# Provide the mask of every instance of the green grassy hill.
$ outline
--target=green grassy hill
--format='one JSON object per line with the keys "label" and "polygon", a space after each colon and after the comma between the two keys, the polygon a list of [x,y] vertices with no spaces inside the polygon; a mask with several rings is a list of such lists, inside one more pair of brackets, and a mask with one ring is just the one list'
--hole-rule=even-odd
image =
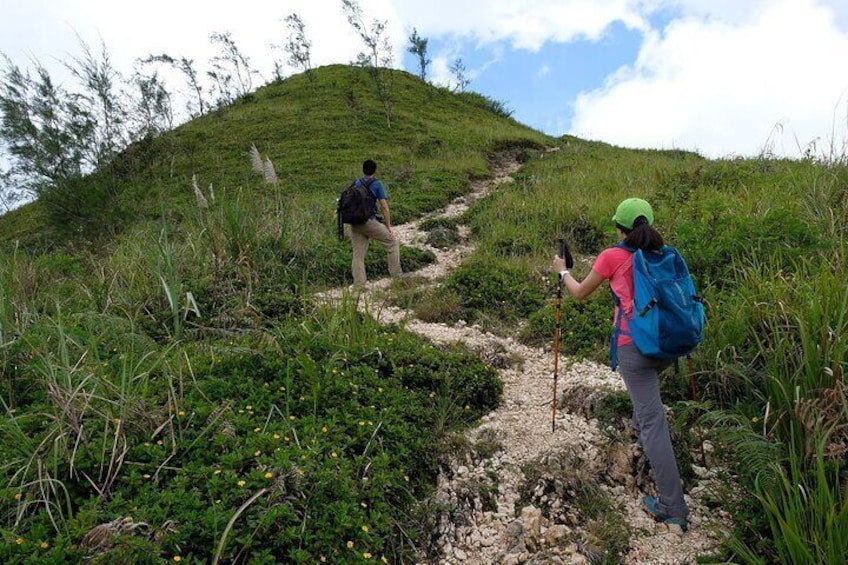
{"label": "green grassy hill", "polygon": [[[706,341],[694,359],[699,397],[693,402],[681,377],[664,380],[665,398],[675,408],[677,446],[692,455],[708,441],[747,495],[716,498],[716,506],[733,510],[736,519],[722,558],[744,562],[839,562],[848,526],[845,455],[848,304],[845,253],[847,164],[767,159],[711,160],[683,151],[638,151],[567,137],[555,140],[509,119],[500,104],[474,93],[453,93],[391,70],[391,128],[367,71],[334,65],[276,83],[156,138],[136,143],[94,175],[0,218],[0,433],[3,563],[171,563],[175,562],[314,563],[406,562],[427,549],[431,515],[418,505],[432,489],[446,436],[496,407],[502,387],[493,370],[465,350],[437,348],[395,326],[382,328],[348,301],[333,310],[313,303],[314,291],[350,283],[350,243],[336,240],[335,197],[370,156],[390,193],[394,224],[417,218],[468,191],[470,181],[491,175],[492,164],[506,152],[525,163],[513,182],[475,204],[462,220],[471,226],[478,250],[436,290],[393,290],[421,318],[449,323],[461,319],[531,343],[546,343],[553,334],[552,279],[546,272],[557,236],[565,236],[584,259],[613,242],[610,216],[621,197],[642,196],[653,202],[666,241],[682,249],[711,305]],[[604,360],[610,297],[599,293],[586,303],[563,301],[563,351]],[[402,248],[403,268],[409,272],[434,259],[426,250]],[[252,147],[272,163],[278,182],[270,182],[252,167]],[[385,254],[371,252],[368,259],[369,277],[386,275]],[[208,204],[197,202],[194,183]]]}
{"label": "green grassy hill", "polygon": [[[472,93],[458,94],[433,87],[406,73],[392,70],[393,115],[390,128],[369,76],[361,69],[337,66],[314,70],[314,84],[302,75],[265,87],[235,103],[150,140],[136,143],[96,174],[0,218],[0,340],[3,480],[0,490],[4,563],[73,563],[90,557],[101,563],[209,562],[217,552],[224,562],[359,562],[365,553],[398,562],[427,540],[426,517],[413,509],[432,487],[444,436],[496,406],[501,386],[494,373],[468,351],[436,349],[398,328],[383,328],[358,314],[352,302],[335,311],[314,307],[311,291],[350,282],[350,244],[336,239],[335,198],[350,179],[360,176],[362,159],[373,157],[390,194],[395,224],[440,207],[468,190],[470,180],[490,175],[491,160],[508,151],[526,158],[554,140],[508,119],[498,104]],[[277,183],[252,168],[252,146],[273,163]],[[407,271],[433,260],[428,252],[404,248],[401,257]],[[385,254],[370,253],[368,268],[372,278],[386,273]],[[193,187],[195,183],[209,204],[200,207]]]}
{"label": "green grassy hill", "polygon": [[[361,161],[368,156],[379,162],[378,175],[389,188],[398,223],[440,206],[465,190],[469,179],[488,175],[488,158],[497,151],[510,148],[540,148],[555,141],[504,116],[500,104],[474,93],[456,93],[432,86],[407,73],[391,70],[392,121],[387,129],[385,114],[371,77],[362,69],[338,65],[312,70],[313,82],[304,74],[261,88],[229,106],[211,112],[159,137],[134,144],[77,192],[95,192],[102,200],[79,194],[60,195],[51,203],[77,225],[65,227],[59,235],[63,238],[82,231],[90,238],[123,231],[143,220],[158,221],[163,214],[179,218],[190,212],[193,205],[192,176],[204,192],[211,183],[217,193],[240,191],[258,211],[280,200],[297,207],[312,208],[308,214],[331,225],[332,203],[345,183],[361,174]],[[45,225],[39,205],[0,217],[3,241],[43,237]],[[280,181],[279,191],[267,186],[251,168],[251,147],[255,145],[263,159],[270,159]]]}

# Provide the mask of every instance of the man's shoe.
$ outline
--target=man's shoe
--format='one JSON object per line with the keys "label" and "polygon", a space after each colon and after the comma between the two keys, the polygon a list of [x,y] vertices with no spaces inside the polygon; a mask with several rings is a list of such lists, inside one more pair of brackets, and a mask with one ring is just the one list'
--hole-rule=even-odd
{"label": "man's shoe", "polygon": [[645,496],[642,501],[643,503],[643,508],[655,521],[665,523],[671,525],[678,525],[684,533],[688,531],[688,520],[684,517],[674,517],[659,510],[657,497]]}

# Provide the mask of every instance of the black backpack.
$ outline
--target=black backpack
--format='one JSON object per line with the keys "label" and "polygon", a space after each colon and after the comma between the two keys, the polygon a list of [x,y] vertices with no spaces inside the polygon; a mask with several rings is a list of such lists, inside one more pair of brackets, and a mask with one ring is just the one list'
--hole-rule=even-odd
{"label": "black backpack", "polygon": [[344,235],[343,230],[343,224],[352,224],[354,225],[366,223],[371,216],[375,208],[375,197],[370,189],[371,184],[377,179],[371,178],[362,182],[355,180],[343,190],[338,200],[337,209],[337,221],[338,235],[339,239],[343,239]]}

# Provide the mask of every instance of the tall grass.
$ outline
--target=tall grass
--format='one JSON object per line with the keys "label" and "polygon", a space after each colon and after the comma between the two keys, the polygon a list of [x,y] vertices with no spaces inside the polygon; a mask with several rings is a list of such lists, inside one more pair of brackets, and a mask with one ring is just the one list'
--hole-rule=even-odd
{"label": "tall grass", "polygon": [[[653,203],[657,226],[668,244],[680,247],[710,305],[706,339],[694,359],[700,395],[712,409],[703,418],[718,443],[733,452],[731,464],[749,498],[741,497],[749,506],[727,503],[740,512],[739,525],[729,547],[747,562],[831,563],[844,543],[847,472],[844,462],[848,441],[845,407],[845,371],[848,364],[848,294],[845,240],[848,203],[845,182],[848,169],[843,165],[758,159],[709,162],[695,155],[672,152],[637,152],[566,138],[561,151],[529,164],[513,184],[475,206],[467,216],[481,242],[473,259],[489,266],[503,262],[526,266],[527,278],[539,274],[532,266],[549,264],[555,237],[564,235],[579,253],[592,256],[614,241],[610,217],[620,199],[638,195]],[[578,273],[588,270],[589,263],[575,267]],[[543,324],[530,324],[528,333]]]}

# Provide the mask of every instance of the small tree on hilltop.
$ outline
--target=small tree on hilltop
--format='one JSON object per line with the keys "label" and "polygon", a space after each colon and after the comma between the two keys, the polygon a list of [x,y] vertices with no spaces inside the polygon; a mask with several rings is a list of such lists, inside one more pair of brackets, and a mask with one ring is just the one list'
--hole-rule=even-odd
{"label": "small tree on hilltop", "polygon": [[471,81],[466,74],[467,70],[461,58],[457,58],[448,69],[450,70],[457,82],[455,90],[463,93],[470,83]]}
{"label": "small tree on hilltop", "polygon": [[218,93],[217,102],[220,107],[232,102],[240,96],[244,96],[252,90],[252,76],[258,74],[249,66],[249,59],[238,49],[229,32],[224,33],[212,33],[210,39],[213,44],[219,45],[221,53],[210,60],[213,70],[206,72],[215,85]]}
{"label": "small tree on hilltop", "polygon": [[130,116],[133,129],[137,130],[142,137],[153,136],[172,129],[174,121],[170,94],[156,72],[151,75],[146,75],[137,68],[130,82],[134,90],[129,95],[135,98]]}
{"label": "small tree on hilltop", "polygon": [[95,56],[84,42],[80,41],[83,56],[79,57],[72,57],[72,63],[62,63],[83,88],[79,96],[73,96],[73,108],[68,105],[68,109],[83,116],[90,127],[87,129],[89,138],[82,144],[82,149],[90,153],[87,159],[92,168],[106,163],[120,150],[127,146],[133,137],[128,128],[128,113],[120,88],[121,77],[114,68],[105,45],[101,45],[101,52],[99,56]]}
{"label": "small tree on hilltop", "polygon": [[305,29],[305,25],[300,17],[297,13],[291,13],[284,19],[289,32],[288,40],[284,47],[285,51],[288,55],[287,63],[296,68],[302,69],[309,81],[311,86],[314,86],[314,74],[312,73],[311,54],[312,43],[306,38]]}
{"label": "small tree on hilltop", "polygon": [[203,86],[200,84],[197,71],[194,67],[194,61],[185,57],[176,59],[166,54],[150,55],[146,58],[140,61],[142,65],[150,65],[158,63],[167,65],[184,75],[187,83],[193,93],[193,97],[189,97],[186,101],[186,109],[191,117],[197,117],[205,114],[208,108],[208,104],[205,99]]}
{"label": "small tree on hilltop", "polygon": [[366,26],[360,6],[356,0],[342,0],[343,10],[349,23],[354,29],[367,47],[367,52],[360,52],[355,63],[367,69],[374,82],[379,98],[383,105],[387,122],[387,127],[391,128],[392,109],[391,90],[391,66],[393,62],[392,48],[389,39],[385,36],[387,21],[373,20],[370,26]]}
{"label": "small tree on hilltop", "polygon": [[427,56],[428,42],[428,38],[423,38],[418,35],[417,29],[413,28],[412,34],[408,38],[410,45],[407,49],[408,52],[414,55],[418,58],[419,70],[419,77],[426,82],[426,73],[427,65],[432,61]]}

